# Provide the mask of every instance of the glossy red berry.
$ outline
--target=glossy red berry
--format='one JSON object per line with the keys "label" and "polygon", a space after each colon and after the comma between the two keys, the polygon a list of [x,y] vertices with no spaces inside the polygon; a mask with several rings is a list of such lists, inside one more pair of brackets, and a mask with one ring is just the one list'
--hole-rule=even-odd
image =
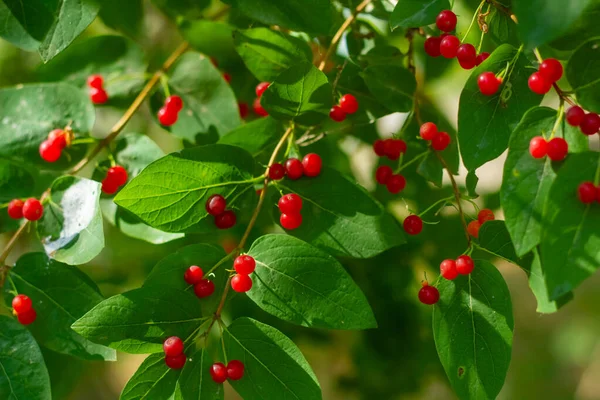
{"label": "glossy red berry", "polygon": [[567,155],[568,151],[568,144],[565,139],[561,138],[553,138],[548,142],[547,147],[547,154],[549,158],[553,161],[560,161],[564,159]]}
{"label": "glossy red berry", "polygon": [[471,257],[467,255],[462,255],[457,258],[456,263],[457,272],[462,275],[467,275],[471,273],[473,271],[474,267],[474,263]]}
{"label": "glossy red berry", "polygon": [[484,62],[490,55],[490,53],[486,52],[482,52],[481,54],[477,55],[475,62],[476,66],[478,66]]}
{"label": "glossy red berry", "polygon": [[468,223],[467,227],[467,231],[469,235],[473,237],[478,238],[479,232],[481,225],[479,221],[475,220]]}
{"label": "glossy red berry", "polygon": [[165,355],[169,357],[173,357],[178,356],[182,354],[184,350],[184,343],[178,336],[173,336],[166,339],[163,344],[163,348]]}
{"label": "glossy red berry", "polygon": [[442,56],[449,59],[456,57],[458,49],[460,45],[460,40],[456,36],[452,35],[446,35],[442,40],[440,44],[440,51]]}
{"label": "glossy red berry", "polygon": [[18,314],[25,313],[31,310],[32,308],[32,300],[27,296],[23,294],[19,294],[13,298],[12,303],[13,310]]}
{"label": "glossy red berry", "polygon": [[185,354],[180,354],[176,356],[166,356],[165,358],[165,362],[168,367],[172,369],[179,369],[183,368],[187,360]]}
{"label": "glossy red berry", "polygon": [[228,229],[233,227],[236,223],[237,218],[235,213],[231,210],[227,210],[222,213],[222,214],[215,216],[215,225],[216,225],[218,229]]}
{"label": "glossy red berry", "polygon": [[34,198],[30,198],[25,201],[22,209],[24,218],[30,221],[35,221],[39,220],[42,216],[44,211],[43,206],[40,201]]}
{"label": "glossy red berry", "polygon": [[359,105],[357,99],[351,94],[346,94],[341,97],[339,104],[340,108],[347,114],[353,114],[358,111]]}
{"label": "glossy red berry", "polygon": [[406,152],[407,146],[404,141],[400,139],[389,138],[384,141],[384,146],[385,154],[389,159],[394,161],[399,159],[400,155]]}
{"label": "glossy red berry", "polygon": [[89,92],[91,101],[95,104],[103,104],[107,102],[108,100],[108,96],[106,92],[106,91],[101,88],[91,88]]}
{"label": "glossy red berry", "polygon": [[476,64],[477,53],[475,47],[469,43],[460,45],[457,51],[456,56],[461,66],[465,69],[472,69]]}
{"label": "glossy red berry", "polygon": [[219,363],[214,363],[211,367],[209,372],[214,382],[219,383],[224,383],[227,379],[227,370],[226,366],[222,363],[218,362]]}
{"label": "glossy red berry", "polygon": [[384,152],[386,151],[385,146],[385,141],[381,139],[377,139],[373,144],[373,149],[374,151],[377,156],[381,157],[385,156],[386,153]]}
{"label": "glossy red berry", "polygon": [[436,19],[436,25],[441,31],[445,32],[449,32],[453,31],[456,27],[457,21],[457,17],[455,13],[450,10],[442,10],[438,15]]}
{"label": "glossy red berry", "polygon": [[406,180],[403,176],[399,174],[395,174],[390,177],[386,183],[387,190],[391,193],[393,194],[397,194],[398,193],[404,189],[406,185]]}
{"label": "glossy red berry", "polygon": [[90,75],[87,79],[87,83],[90,88],[102,89],[103,85],[103,79],[101,75],[100,75],[94,74],[96,75]]}
{"label": "glossy red berry", "polygon": [[569,108],[569,109],[566,113],[566,120],[569,125],[577,127],[581,125],[583,121],[585,116],[585,112],[581,107],[577,106],[573,106]]}
{"label": "glossy red berry", "polygon": [[535,72],[528,78],[528,85],[531,91],[537,94],[541,95],[545,94],[549,92],[552,86],[552,82],[546,80],[539,72]]}
{"label": "glossy red berry", "polygon": [[301,226],[302,222],[302,216],[299,212],[295,214],[281,214],[280,217],[280,223],[283,228],[287,230],[292,230],[296,229]]}
{"label": "glossy red berry", "polygon": [[488,209],[483,209],[479,211],[478,216],[478,220],[480,224],[482,224],[488,221],[492,221],[496,218],[492,210]]}
{"label": "glossy red berry", "polygon": [[427,122],[420,126],[420,136],[425,140],[432,140],[438,132],[437,126],[433,123],[431,122]]}
{"label": "glossy red berry", "polygon": [[21,219],[23,216],[23,206],[24,204],[22,200],[18,199],[13,199],[9,204],[7,210],[9,217],[13,219]]}
{"label": "glossy red berry", "polygon": [[278,204],[279,209],[281,213],[288,214],[295,214],[300,213],[303,205],[302,198],[298,195],[294,193],[284,195],[279,199]]}
{"label": "glossy red berry", "polygon": [[244,373],[244,365],[241,361],[237,360],[231,360],[227,365],[227,373],[228,379],[233,380],[239,380],[243,377]]}
{"label": "glossy red berry", "polygon": [[389,179],[393,174],[393,172],[392,168],[386,165],[382,165],[377,168],[375,176],[376,180],[379,184],[386,184]]}
{"label": "glossy red berry", "polygon": [[440,50],[440,46],[442,38],[433,36],[428,38],[427,38],[424,43],[424,49],[426,53],[427,54],[432,57],[439,57],[441,54]]}
{"label": "glossy red berry", "polygon": [[451,142],[451,138],[449,134],[445,132],[438,132],[434,137],[431,142],[432,148],[437,151],[441,151],[445,150],[450,143]]}
{"label": "glossy red berry", "polygon": [[202,269],[198,266],[192,265],[186,270],[184,274],[184,278],[185,282],[191,285],[194,285],[199,283],[202,279],[204,274]]}
{"label": "glossy red berry", "polygon": [[202,298],[208,297],[209,296],[213,294],[215,290],[215,286],[213,281],[210,281],[206,279],[202,279],[201,281],[194,285],[194,291],[197,297]]}
{"label": "glossy red berry", "polygon": [[[578,196],[580,201],[586,204],[591,203],[596,199],[597,193],[597,189],[593,183],[588,181],[589,182],[584,182],[579,185],[578,190]],[[13,309],[14,307],[14,301],[13,303]]]}
{"label": "glossy red berry", "polygon": [[128,174],[125,168],[121,166],[117,165],[108,169],[106,178],[114,182],[116,185],[121,186],[126,184],[128,179]]}
{"label": "glossy red berry", "polygon": [[491,96],[497,93],[499,88],[501,84],[501,80],[495,76],[494,72],[484,72],[479,75],[477,81],[479,89],[482,94],[487,96]]}
{"label": "glossy red berry", "polygon": [[302,177],[304,173],[304,170],[302,162],[296,158],[291,158],[285,161],[285,167],[287,179],[296,180]]}
{"label": "glossy red berry", "polygon": [[302,161],[303,171],[303,175],[310,177],[314,177],[318,176],[321,172],[322,166],[322,159],[318,154],[314,153],[310,153],[305,155]]}
{"label": "glossy red berry", "polygon": [[252,287],[253,282],[250,276],[242,274],[237,274],[232,277],[231,282],[231,286],[233,290],[239,293],[244,293],[249,291]]}
{"label": "glossy red berry", "polygon": [[270,83],[268,82],[261,82],[256,86],[255,91],[256,95],[260,98],[270,85]]}
{"label": "glossy red berry", "polygon": [[52,163],[57,161],[61,155],[61,148],[52,141],[46,140],[40,144],[39,149],[39,153],[41,157],[44,161]]}
{"label": "glossy red berry", "polygon": [[225,212],[226,206],[226,201],[224,197],[218,194],[214,194],[209,197],[206,202],[205,208],[208,214],[215,216],[221,215]]}
{"label": "glossy red berry", "polygon": [[268,171],[269,179],[274,180],[278,180],[282,179],[285,175],[285,169],[283,165],[279,163],[273,163],[269,168],[269,173]]}
{"label": "glossy red berry", "polygon": [[240,118],[244,119],[248,116],[249,112],[249,107],[247,103],[243,102],[239,102],[238,105],[239,110]]}
{"label": "glossy red berry", "polygon": [[340,106],[336,105],[334,105],[330,110],[329,116],[332,120],[336,122],[340,122],[344,121],[346,117],[346,113],[344,111]]}
{"label": "glossy red berry", "polygon": [[561,63],[556,59],[552,58],[548,58],[541,63],[539,68],[539,72],[542,77],[547,81],[551,83],[555,83],[557,81],[562,77],[563,73],[563,67]]}
{"label": "glossy red berry", "polygon": [[415,215],[409,215],[403,222],[403,227],[406,233],[407,233],[411,235],[418,235],[422,230],[423,226],[423,222],[421,218],[419,216]]}
{"label": "glossy red berry", "polygon": [[265,110],[261,104],[260,99],[260,97],[258,97],[254,99],[253,104],[253,109],[255,113],[259,116],[264,117],[268,116],[268,112]]}
{"label": "glossy red berry", "polygon": [[248,275],[254,272],[256,265],[256,261],[252,256],[246,255],[240,255],[235,259],[234,264],[234,268],[237,273],[244,275]]}
{"label": "glossy red berry", "polygon": [[17,318],[19,322],[23,325],[28,325],[32,323],[36,320],[37,316],[35,309],[31,308],[29,311],[17,314]]}
{"label": "glossy red berry", "polygon": [[532,157],[539,159],[545,157],[547,154],[548,143],[542,136],[537,136],[531,139],[529,147],[529,151]]}
{"label": "glossy red berry", "polygon": [[106,178],[102,180],[101,184],[101,188],[102,192],[108,195],[112,195],[118,191],[119,187],[115,182],[107,178]]}
{"label": "glossy red berry", "polygon": [[458,277],[458,272],[456,268],[456,263],[455,261],[450,259],[445,259],[440,265],[440,273],[444,278],[449,280],[453,280]]}
{"label": "glossy red berry", "polygon": [[418,297],[421,303],[428,305],[432,305],[438,303],[440,297],[438,289],[432,286],[426,284],[419,290]]}
{"label": "glossy red berry", "polygon": [[56,146],[62,150],[63,149],[67,146],[66,133],[66,132],[61,129],[53,129],[49,134],[47,140],[52,146]]}
{"label": "glossy red berry", "polygon": [[166,126],[171,126],[177,122],[178,118],[178,114],[175,110],[164,107],[163,107],[158,111],[157,116],[159,121],[161,125]]}
{"label": "glossy red berry", "polygon": [[585,115],[580,125],[580,129],[584,134],[589,136],[597,133],[600,129],[600,116],[595,113],[591,112],[586,114]]}
{"label": "glossy red berry", "polygon": [[167,97],[165,101],[164,106],[166,109],[171,110],[177,112],[181,111],[183,107],[183,101],[180,96],[174,95],[170,95],[172,96]]}

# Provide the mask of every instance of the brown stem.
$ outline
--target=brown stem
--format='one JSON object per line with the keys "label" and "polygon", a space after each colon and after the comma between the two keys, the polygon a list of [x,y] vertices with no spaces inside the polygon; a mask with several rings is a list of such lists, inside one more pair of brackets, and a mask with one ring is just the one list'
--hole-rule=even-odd
{"label": "brown stem", "polygon": [[0,265],[4,264],[8,256],[16,244],[21,235],[25,232],[29,224],[29,221],[25,221],[13,235],[5,247],[3,251],[0,255]]}

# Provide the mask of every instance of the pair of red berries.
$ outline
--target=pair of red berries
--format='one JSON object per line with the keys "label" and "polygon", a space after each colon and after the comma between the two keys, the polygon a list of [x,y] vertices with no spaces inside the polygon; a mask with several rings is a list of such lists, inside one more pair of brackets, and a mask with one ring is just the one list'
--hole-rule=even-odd
{"label": "pair of red berries", "polygon": [[34,322],[37,317],[37,313],[33,307],[32,300],[27,296],[23,294],[19,294],[14,297],[12,301],[13,313],[16,315],[19,322],[24,325],[28,325]]}
{"label": "pair of red berries", "polygon": [[569,125],[580,128],[581,132],[588,136],[592,135],[599,132],[600,128],[600,116],[594,112],[586,113],[580,106],[572,106],[566,113],[566,120]]}
{"label": "pair of red berries", "polygon": [[440,274],[445,278],[449,280],[453,280],[457,278],[459,274],[462,275],[469,275],[473,271],[474,267],[474,263],[471,257],[467,255],[461,255],[455,260],[447,259],[443,261],[440,265]]}
{"label": "pair of red berries", "polygon": [[234,261],[234,267],[236,274],[232,277],[231,282],[231,286],[233,290],[239,293],[243,293],[247,292],[252,288],[253,282],[249,275],[253,273],[256,266],[256,262],[254,258],[248,255],[239,255]]}
{"label": "pair of red berries", "polygon": [[578,197],[581,202],[585,204],[588,204],[596,201],[600,203],[600,186],[595,186],[593,182],[587,181],[580,184],[578,188]]}
{"label": "pair of red berries", "polygon": [[10,218],[15,219],[19,219],[24,218],[30,221],[36,221],[40,219],[43,215],[44,207],[38,199],[33,198],[29,198],[24,202],[19,199],[13,199],[8,205],[7,211]]}
{"label": "pair of red berries", "polygon": [[49,134],[46,140],[41,143],[39,147],[39,153],[41,157],[44,161],[52,163],[57,161],[60,157],[63,149],[67,147],[71,139],[69,134],[67,131],[60,129],[53,129]]}
{"label": "pair of red berries", "polygon": [[245,366],[241,361],[237,360],[232,360],[226,366],[222,363],[218,362],[213,364],[210,369],[210,375],[214,382],[219,383],[224,383],[227,379],[234,380],[239,380],[243,378]]}
{"label": "pair of red berries", "polygon": [[417,215],[409,215],[403,222],[403,230],[410,235],[418,235],[422,230],[423,226],[423,222],[421,218]]}
{"label": "pair of red berries", "polygon": [[431,141],[431,145],[433,149],[437,151],[441,151],[445,150],[451,141],[451,136],[447,133],[442,131],[438,131],[437,127],[434,123],[430,122],[426,122],[421,126],[419,131],[420,135],[424,140]]}
{"label": "pair of red berries", "polygon": [[166,339],[163,344],[163,348],[165,355],[165,362],[168,367],[172,369],[182,369],[186,362],[186,357],[184,353],[184,343],[178,336],[173,336]]}
{"label": "pair of red berries", "polygon": [[553,58],[548,58],[541,63],[538,71],[534,72],[528,79],[528,85],[531,91],[537,94],[542,95],[548,93],[552,87],[552,85],[562,77],[563,73],[563,68],[561,63],[557,60]]}
{"label": "pair of red berries", "polygon": [[289,158],[284,165],[278,163],[274,163],[269,167],[268,174],[269,179],[274,180],[279,180],[286,176],[292,180],[300,179],[302,176],[313,177],[320,175],[322,167],[322,159],[317,153],[308,153],[301,162],[298,158]]}
{"label": "pair of red berries", "polygon": [[257,96],[253,102],[253,109],[256,114],[261,117],[265,117],[269,115],[267,111],[262,107],[261,102],[261,98],[263,94],[268,88],[271,84],[268,82],[261,82],[255,87],[255,92]]}
{"label": "pair of red berries", "polygon": [[380,139],[376,140],[373,144],[373,149],[376,155],[380,157],[386,157],[390,160],[394,161],[398,160],[401,154],[405,154],[407,150],[407,145],[405,141],[401,139],[389,138],[384,140]]}
{"label": "pair of red berries", "polygon": [[106,91],[104,90],[103,85],[104,81],[101,75],[90,75],[87,80],[87,84],[89,88],[89,94],[91,101],[95,104],[105,104],[108,100],[108,96]]}
{"label": "pair of red berries", "polygon": [[280,224],[284,229],[289,230],[297,229],[302,223],[302,219],[301,210],[303,206],[303,202],[300,196],[294,193],[282,195],[278,202],[278,207],[281,213],[280,218]]}
{"label": "pair of red berries", "polygon": [[486,96],[491,96],[497,93],[502,83],[502,78],[497,77],[493,72],[484,72],[479,75],[477,81],[478,86],[481,93]]}
{"label": "pair of red berries", "polygon": [[190,285],[194,285],[194,291],[197,297],[202,298],[208,297],[213,294],[215,290],[215,286],[213,282],[207,279],[203,279],[204,273],[200,266],[193,265],[188,268],[184,274],[184,281]]}
{"label": "pair of red berries", "polygon": [[386,165],[384,165],[377,168],[375,176],[376,180],[379,184],[386,185],[387,190],[392,194],[396,194],[402,191],[406,186],[406,180],[403,175],[399,174],[394,174],[392,168]]}
{"label": "pair of red berries", "polygon": [[218,229],[228,229],[234,226],[237,220],[236,215],[233,210],[226,210],[226,201],[224,197],[218,194],[216,194],[211,196],[207,199],[205,207],[208,214],[214,216],[214,222]]}
{"label": "pair of red berries", "polygon": [[564,138],[554,138],[548,141],[541,136],[537,136],[531,139],[529,147],[529,151],[532,157],[539,159],[548,156],[553,161],[561,161],[568,155],[568,144]]}
{"label": "pair of red berries", "polygon": [[347,115],[356,113],[359,109],[359,105],[357,99],[351,94],[346,94],[341,97],[338,105],[334,105],[330,110],[329,116],[333,121],[337,122],[341,122],[345,120]]}
{"label": "pair of red berries", "polygon": [[422,282],[422,287],[418,293],[418,297],[421,303],[428,305],[436,304],[439,300],[440,296],[438,289],[433,286],[430,286],[428,281]]}
{"label": "pair of red berries", "polygon": [[121,166],[117,165],[109,168],[104,179],[101,181],[102,186],[101,186],[103,193],[111,195],[117,192],[119,188],[127,183],[128,178],[128,174],[125,168]]}
{"label": "pair of red berries", "polygon": [[472,221],[468,224],[467,228],[468,234],[474,237],[478,238],[480,228],[485,222],[494,220],[495,216],[493,212],[489,209],[483,209],[479,211],[477,220]]}
{"label": "pair of red berries", "polygon": [[160,108],[157,114],[158,119],[162,126],[171,126],[177,122],[179,113],[183,108],[183,102],[180,96],[174,95],[166,97],[163,107]]}

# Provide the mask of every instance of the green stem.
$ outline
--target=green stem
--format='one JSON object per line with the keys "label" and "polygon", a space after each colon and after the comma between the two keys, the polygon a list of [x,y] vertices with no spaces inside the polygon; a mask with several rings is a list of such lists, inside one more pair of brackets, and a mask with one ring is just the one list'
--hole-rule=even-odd
{"label": "green stem", "polygon": [[557,112],[557,118],[555,123],[551,132],[550,139],[554,138],[555,134],[558,129],[558,128],[562,122],[564,114],[564,102],[562,98],[561,99],[560,104],[558,109]]}
{"label": "green stem", "polygon": [[430,150],[428,150],[416,156],[408,162],[405,164],[400,166],[395,173],[398,173],[405,169],[409,166],[415,163],[421,159],[426,157],[430,152]]}
{"label": "green stem", "polygon": [[435,208],[440,204],[445,203],[453,199],[455,197],[453,196],[449,196],[449,197],[441,199],[437,201],[430,206],[426,209],[417,215],[420,217],[421,217],[426,214],[434,208]]}
{"label": "green stem", "polygon": [[73,139],[75,140],[71,141],[71,145],[85,144],[89,144],[98,142],[98,140],[94,138],[90,137],[88,138],[83,138]]}
{"label": "green stem", "polygon": [[472,19],[470,24],[466,32],[463,36],[461,43],[463,43],[466,39],[476,20],[477,19],[482,7],[485,4],[486,0],[482,0],[475,12]]}
{"label": "green stem", "polygon": [[236,252],[231,252],[224,257],[212,267],[209,271],[204,274],[204,278],[208,277],[209,275],[215,271],[215,270],[229,259],[232,258],[235,253]]}
{"label": "green stem", "polygon": [[170,96],[170,91],[168,83],[168,79],[166,75],[165,74],[161,74],[160,79],[161,85],[165,94],[166,98]]}

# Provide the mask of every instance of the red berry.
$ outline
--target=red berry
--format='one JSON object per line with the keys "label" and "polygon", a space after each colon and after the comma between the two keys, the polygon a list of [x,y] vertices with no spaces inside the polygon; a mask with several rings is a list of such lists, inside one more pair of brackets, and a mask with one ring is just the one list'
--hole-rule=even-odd
{"label": "red berry", "polygon": [[385,145],[385,141],[381,139],[377,139],[373,144],[373,149],[376,155],[380,157],[386,156],[385,155],[385,150],[386,152]]}
{"label": "red berry", "polygon": [[187,360],[185,354],[180,354],[176,356],[166,356],[165,358],[165,362],[168,367],[172,369],[182,369],[185,364]]}
{"label": "red berry", "polygon": [[322,165],[322,159],[318,154],[314,153],[310,153],[305,155],[302,161],[303,171],[304,175],[310,177],[315,177],[319,175],[321,171]]}
{"label": "red berry", "polygon": [[492,210],[488,209],[483,209],[479,211],[478,216],[478,220],[480,224],[482,224],[488,221],[492,221],[496,218]]}
{"label": "red berry", "polygon": [[238,104],[239,112],[241,118],[244,119],[248,116],[249,112],[249,107],[247,103],[243,102],[239,102]]}
{"label": "red berry", "polygon": [[600,117],[597,113],[590,112],[584,116],[582,121],[580,125],[580,129],[584,134],[589,136],[597,133],[600,129]]}
{"label": "red berry", "polygon": [[227,83],[230,83],[232,79],[231,75],[229,73],[226,72],[222,75],[224,79]]}
{"label": "red berry", "polygon": [[19,294],[13,298],[12,302],[12,306],[14,310],[17,314],[25,313],[31,310],[32,308],[32,300],[27,296],[23,294]]}
{"label": "red berry", "polygon": [[90,97],[91,101],[95,104],[103,104],[107,102],[108,100],[108,96],[106,92],[106,91],[101,88],[91,88],[89,92]]}
{"label": "red berry", "polygon": [[254,272],[256,266],[256,262],[254,258],[248,255],[240,255],[235,259],[234,264],[234,268],[237,273],[244,275],[248,275]]}
{"label": "red berry", "polygon": [[9,203],[7,211],[10,218],[15,219],[21,219],[23,216],[23,208],[24,202],[19,199],[14,199]]}
{"label": "red berry", "polygon": [[553,138],[548,142],[547,147],[547,153],[549,158],[553,161],[560,161],[564,159],[567,155],[568,151],[568,145],[565,139],[561,138]]}
{"label": "red berry", "polygon": [[206,203],[205,208],[208,214],[215,216],[221,215],[225,212],[226,206],[226,201],[224,197],[218,194],[214,194],[207,199]]}
{"label": "red berry", "polygon": [[467,255],[462,255],[457,258],[456,263],[456,267],[459,274],[463,275],[467,275],[471,273],[473,271],[474,267],[474,263],[471,257]]}
{"label": "red berry", "polygon": [[557,81],[562,77],[563,73],[563,67],[561,63],[557,60],[553,58],[548,58],[541,63],[539,69],[539,74],[547,81],[551,83],[555,83]]}
{"label": "red berry", "polygon": [[39,220],[42,216],[44,211],[43,206],[40,201],[34,198],[30,198],[25,201],[22,209],[24,218],[30,221],[35,221]]}
{"label": "red berry", "polygon": [[458,272],[456,268],[456,263],[455,261],[450,259],[445,259],[440,265],[440,273],[444,278],[449,280],[453,280],[458,276]]}
{"label": "red berry", "polygon": [[39,148],[39,152],[41,157],[44,161],[52,163],[57,161],[61,155],[61,150],[60,146],[56,145],[56,141],[45,140],[40,144]]}
{"label": "red berry", "polygon": [[60,148],[61,150],[65,148],[67,145],[66,136],[66,132],[61,129],[55,129],[50,132],[48,136],[47,141],[51,143],[52,146],[56,146]]}
{"label": "red berry", "polygon": [[422,230],[423,226],[423,222],[421,218],[419,216],[415,215],[409,215],[403,222],[403,227],[406,233],[410,234],[411,235],[418,235]]}
{"label": "red berry", "polygon": [[269,115],[267,111],[263,108],[260,101],[260,97],[258,97],[254,99],[253,104],[253,109],[255,113],[259,116],[264,117]]}
{"label": "red berry", "polygon": [[529,147],[529,151],[532,156],[537,159],[545,157],[547,155],[547,151],[548,143],[542,136],[537,136],[531,139]]}
{"label": "red berry", "polygon": [[239,380],[243,377],[244,373],[244,365],[241,361],[237,360],[233,360],[228,363],[227,368],[227,375],[230,380]]}
{"label": "red berry", "polygon": [[255,91],[256,95],[260,98],[270,85],[270,83],[268,82],[261,82],[256,86]]}
{"label": "red berry", "polygon": [[552,82],[546,80],[539,72],[535,72],[529,77],[528,84],[531,91],[537,94],[541,95],[545,94],[549,92],[552,86]]}
{"label": "red berry", "polygon": [[384,141],[385,154],[389,159],[394,161],[398,159],[402,153],[405,153],[407,149],[406,143],[402,139],[397,139],[389,138]]}
{"label": "red berry", "polygon": [[103,85],[103,79],[101,75],[100,75],[94,74],[96,75],[90,75],[87,79],[87,83],[90,88],[102,89]]}
{"label": "red berry", "polygon": [[302,162],[296,158],[289,158],[285,163],[285,167],[287,179],[296,180],[302,177],[304,173],[304,170]]}
{"label": "red berry", "polygon": [[448,35],[443,38],[440,44],[440,51],[442,56],[449,59],[456,57],[458,49],[460,45],[460,40],[456,36],[452,35]]}
{"label": "red berry", "polygon": [[345,112],[340,106],[336,105],[334,105],[330,110],[329,116],[332,120],[336,122],[340,122],[344,121],[346,117],[346,113]]}
{"label": "red berry", "polygon": [[[596,194],[597,189],[593,183],[588,181],[589,182],[584,182],[579,185],[578,190],[578,196],[580,201],[586,204],[591,203],[596,200],[597,192]],[[13,302],[13,309],[14,307],[14,300]]]}
{"label": "red berry", "polygon": [[440,297],[438,289],[432,286],[426,285],[419,290],[418,297],[421,303],[428,305],[432,305],[438,302]]}
{"label": "red berry", "polygon": [[128,178],[128,174],[125,168],[121,166],[117,165],[108,169],[106,179],[107,179],[113,182],[118,186],[126,185]]}
{"label": "red berry", "polygon": [[231,282],[231,286],[233,290],[239,293],[243,293],[247,292],[251,289],[253,284],[252,279],[247,275],[241,274],[237,274],[232,277]]}
{"label": "red berry", "polygon": [[442,10],[438,15],[436,19],[436,25],[441,31],[445,32],[449,32],[453,31],[456,27],[457,21],[457,17],[455,13],[450,10]]}
{"label": "red berry", "polygon": [[479,232],[481,225],[479,221],[478,220],[474,220],[469,223],[467,227],[467,232],[473,237],[478,238]]}
{"label": "red berry", "polygon": [[184,350],[184,343],[178,336],[173,336],[166,339],[163,344],[163,348],[164,352],[167,357],[173,357],[178,356],[182,354]]}
{"label": "red berry", "polygon": [[183,102],[180,96],[174,95],[170,95],[172,96],[167,97],[164,104],[164,108],[177,112],[181,111],[183,107]]}
{"label": "red berry", "polygon": [[299,228],[302,223],[302,216],[299,212],[295,214],[281,214],[280,217],[280,223],[283,228],[287,230],[293,230]]}
{"label": "red berry", "polygon": [[585,116],[585,112],[581,107],[577,106],[573,106],[569,108],[569,109],[566,113],[566,120],[569,125],[574,126],[579,126],[581,125],[583,121]]}
{"label": "red berry", "polygon": [[302,198],[298,195],[294,193],[284,195],[279,199],[278,204],[279,209],[281,213],[288,214],[295,214],[300,213],[303,205],[302,202]]}
{"label": "red berry", "polygon": [[478,86],[480,91],[483,95],[490,96],[494,95],[498,90],[500,86],[502,81],[498,78],[497,78],[493,72],[485,72],[480,74],[478,78]]}
{"label": "red berry", "polygon": [[432,147],[434,150],[441,151],[445,150],[450,143],[451,142],[451,138],[449,134],[445,132],[438,132],[434,137],[431,142]]}
{"label": "red berry", "polygon": [[210,374],[214,382],[219,383],[224,383],[227,379],[227,369],[223,363],[218,362],[213,364],[210,369]]}
{"label": "red berry", "polygon": [[393,194],[397,194],[398,193],[404,189],[406,185],[406,180],[403,176],[399,174],[395,174],[390,177],[386,183],[387,190],[391,193]]}
{"label": "red berry", "polygon": [[384,165],[377,168],[375,177],[377,182],[380,184],[386,184],[389,179],[393,174],[393,172],[392,168],[386,165]]}
{"label": "red berry", "polygon": [[476,62],[477,53],[475,47],[469,43],[460,45],[457,51],[456,56],[461,66],[465,69],[471,69],[475,66]]}
{"label": "red berry", "polygon": [[119,187],[115,182],[107,178],[106,178],[102,180],[101,184],[101,188],[102,192],[108,195],[112,195],[118,191]]}
{"label": "red berry", "polygon": [[439,57],[441,54],[440,50],[440,46],[442,38],[433,36],[428,38],[427,38],[424,43],[424,49],[427,54],[432,57]]}
{"label": "red berry", "polygon": [[208,297],[209,296],[213,294],[215,290],[215,286],[213,281],[210,281],[206,279],[202,279],[201,281],[194,285],[194,291],[197,297],[202,298]]}
{"label": "red berry", "polygon": [[228,229],[233,227],[236,223],[236,214],[231,210],[227,210],[222,213],[222,214],[215,216],[215,225],[216,225],[218,229]]}
{"label": "red berry", "polygon": [[169,108],[165,107],[163,107],[158,111],[157,116],[161,125],[166,126],[171,126],[177,122],[178,118],[178,113],[174,110]]}
{"label": "red berry", "polygon": [[282,179],[285,175],[285,169],[283,165],[279,163],[274,163],[269,167],[268,176],[269,174],[269,179],[274,180],[278,180]]}
{"label": "red berry", "polygon": [[478,66],[486,60],[490,55],[491,54],[487,52],[483,52],[477,56],[475,62],[476,66]]}
{"label": "red berry", "polygon": [[358,111],[359,105],[357,99],[351,94],[346,94],[341,97],[339,104],[340,108],[347,114],[352,114]]}
{"label": "red berry", "polygon": [[32,323],[36,320],[37,316],[35,309],[31,308],[29,311],[17,314],[17,318],[20,323],[24,325],[28,325]]}
{"label": "red berry", "polygon": [[193,285],[197,284],[202,280],[203,274],[203,270],[198,266],[192,265],[185,271],[184,275],[184,279],[188,284]]}
{"label": "red berry", "polygon": [[432,140],[434,137],[438,132],[437,126],[433,123],[431,122],[427,122],[420,126],[420,136],[425,140]]}

